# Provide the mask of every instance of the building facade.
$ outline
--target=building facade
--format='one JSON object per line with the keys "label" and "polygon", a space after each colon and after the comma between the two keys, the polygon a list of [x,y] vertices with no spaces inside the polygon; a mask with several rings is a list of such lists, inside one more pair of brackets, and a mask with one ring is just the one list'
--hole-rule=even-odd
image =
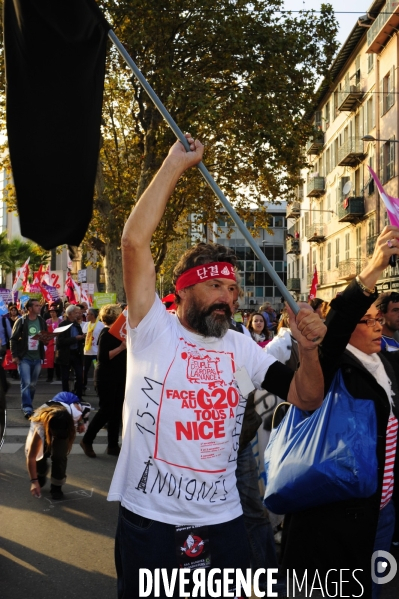
{"label": "building facade", "polygon": [[[208,230],[208,240],[230,247],[234,250],[238,260],[238,268],[244,293],[244,297],[240,301],[240,307],[250,309],[258,309],[265,301],[269,301],[276,308],[281,307],[281,294],[246,240],[227,214],[221,213],[218,221]],[[280,278],[286,285],[286,271],[287,267],[285,251],[286,223],[285,215],[287,207],[285,201],[280,204],[268,204],[267,209],[269,217],[269,224],[270,232],[264,229],[260,229],[254,238]],[[250,231],[253,226],[253,222],[245,222]]]}
{"label": "building facade", "polygon": [[[399,198],[399,116],[398,112],[399,70],[399,3],[390,1],[386,2],[374,2],[367,13],[357,21],[331,67],[327,78],[318,89],[315,110],[309,117],[313,120],[314,132],[305,149],[310,167],[302,173],[303,185],[298,188],[296,201],[289,205],[287,210],[288,234],[286,243],[287,259],[287,287],[297,299],[307,300],[315,265],[318,272],[319,285],[317,296],[327,301],[333,299],[362,269],[373,252],[377,236],[388,222],[387,213],[369,172],[368,166],[376,172],[388,194]],[[399,289],[399,267],[388,267],[378,285],[379,290]]]}

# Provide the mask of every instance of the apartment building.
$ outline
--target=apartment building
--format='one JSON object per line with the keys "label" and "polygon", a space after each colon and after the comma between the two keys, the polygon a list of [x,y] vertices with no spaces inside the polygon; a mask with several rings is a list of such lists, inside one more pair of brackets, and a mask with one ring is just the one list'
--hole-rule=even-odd
{"label": "apartment building", "polygon": [[[281,307],[281,294],[269,275],[264,269],[262,264],[227,213],[220,212],[218,221],[209,228],[207,236],[208,240],[233,248],[238,260],[237,265],[241,279],[241,283],[244,290],[244,296],[240,301],[241,308],[256,309],[266,301],[270,301],[275,308]],[[265,229],[259,229],[253,237],[283,282],[286,284],[286,270],[287,266],[285,252],[286,220],[285,216],[287,208],[286,201],[279,204],[266,203],[269,217],[269,232]],[[253,222],[247,220],[246,225],[248,229],[252,230]]]}
{"label": "apartment building", "polygon": [[[287,207],[288,235],[286,243],[287,261],[287,287],[296,298],[306,300],[315,266],[317,267],[319,283],[317,296],[329,301],[359,273],[372,254],[378,234],[388,222],[386,210],[368,170],[368,165],[377,173],[387,193],[399,198],[399,94],[399,2],[374,1],[367,14],[358,19],[317,92],[317,103],[312,114],[306,115],[313,120],[314,132],[305,149],[310,167],[303,172],[303,185],[297,189],[297,200]],[[388,267],[378,285],[379,290],[399,289],[399,267]]]}

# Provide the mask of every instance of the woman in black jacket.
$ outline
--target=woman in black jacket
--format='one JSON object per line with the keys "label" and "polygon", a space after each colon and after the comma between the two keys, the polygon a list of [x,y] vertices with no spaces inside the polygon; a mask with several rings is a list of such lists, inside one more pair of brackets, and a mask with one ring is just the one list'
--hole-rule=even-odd
{"label": "woman in black jacket", "polygon": [[120,425],[122,420],[122,410],[124,398],[126,377],[126,343],[112,335],[109,331],[110,326],[115,322],[121,312],[121,308],[115,304],[107,304],[100,309],[99,317],[105,326],[99,335],[98,342],[97,366],[95,374],[97,391],[99,398],[99,409],[90,424],[80,444],[87,457],[96,457],[92,444],[99,430],[107,423],[108,439],[107,453],[118,457],[120,450],[118,442]]}
{"label": "woman in black jacket", "polygon": [[[344,292],[333,300],[326,322],[328,329],[321,348],[321,358],[327,391],[337,370],[341,369],[346,389],[355,399],[370,399],[374,402],[377,419],[377,440],[378,478],[377,491],[370,497],[336,502],[287,515],[283,531],[282,564],[301,579],[306,574],[309,586],[318,575],[324,588],[333,595],[334,583],[343,583],[337,596],[361,596],[365,598],[377,598],[381,586],[371,582],[371,562],[373,553],[378,550],[389,551],[395,520],[395,501],[398,497],[392,495],[394,479],[399,480],[398,459],[392,458],[392,447],[397,445],[397,427],[399,415],[399,391],[394,370],[386,359],[380,356],[383,315],[379,312],[375,284],[388,264],[389,257],[399,249],[399,229],[386,226],[377,241],[375,252],[368,265]],[[395,462],[393,472],[390,465]]]}

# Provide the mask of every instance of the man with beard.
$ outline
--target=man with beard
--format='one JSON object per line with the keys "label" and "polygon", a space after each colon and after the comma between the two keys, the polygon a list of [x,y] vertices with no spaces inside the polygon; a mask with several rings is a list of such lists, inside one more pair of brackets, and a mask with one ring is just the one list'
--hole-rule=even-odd
{"label": "man with beard", "polygon": [[[252,340],[229,329],[234,300],[237,294],[236,257],[230,249],[216,244],[198,244],[183,255],[174,271],[176,314],[168,313],[155,293],[156,276],[151,251],[151,238],[163,215],[169,198],[182,174],[202,160],[203,145],[187,134],[190,149],[187,153],[180,141],[174,144],[159,171],[136,205],[125,226],[122,239],[124,282],[128,304],[127,341],[127,374],[123,424],[123,444],[109,493],[109,499],[121,502],[115,550],[119,598],[139,597],[140,569],[166,568],[169,581],[173,569],[179,566],[244,569],[250,567],[249,551],[235,476],[238,444],[247,395],[254,388],[264,388],[308,411],[317,408],[323,400],[323,378],[318,359],[318,346],[325,333],[325,326],[309,307],[302,309],[295,318],[291,313],[292,330],[299,342],[301,365],[295,373],[261,350]],[[195,561],[179,551],[189,533],[204,549]],[[161,582],[160,597],[166,596]],[[180,596],[176,587],[174,596]]]}

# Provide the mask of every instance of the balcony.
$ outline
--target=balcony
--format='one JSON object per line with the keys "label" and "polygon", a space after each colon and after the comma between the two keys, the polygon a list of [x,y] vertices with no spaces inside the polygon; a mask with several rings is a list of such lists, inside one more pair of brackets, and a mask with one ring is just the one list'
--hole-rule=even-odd
{"label": "balcony", "polygon": [[306,154],[309,155],[318,155],[322,149],[324,145],[324,133],[321,131],[317,131],[312,138],[310,138],[306,145]]}
{"label": "balcony", "polygon": [[348,197],[342,199],[338,206],[338,222],[349,222],[354,223],[359,222],[363,218],[365,213],[364,204],[364,197]]}
{"label": "balcony", "polygon": [[364,150],[364,142],[359,138],[350,138],[343,143],[338,149],[338,166],[355,166],[359,164],[364,158],[366,154]]}
{"label": "balcony", "polygon": [[287,205],[286,218],[296,218],[300,217],[300,202],[295,201]]}
{"label": "balcony", "polygon": [[342,91],[338,93],[338,111],[342,112],[345,111],[351,111],[355,109],[360,102],[363,96],[363,92],[360,90],[358,85],[350,85],[349,88]]}
{"label": "balcony", "polygon": [[380,9],[380,13],[372,24],[367,33],[367,37],[368,53],[379,53],[384,46],[395,33],[399,26],[399,5],[397,0],[390,0]]}
{"label": "balcony", "polygon": [[316,176],[314,177],[309,177],[307,181],[307,197],[319,197],[325,194],[325,177]]}
{"label": "balcony", "polygon": [[326,225],[322,223],[315,223],[306,226],[305,231],[305,235],[308,241],[308,242],[321,243],[325,240],[326,230]]}
{"label": "balcony", "polygon": [[366,250],[367,256],[371,256],[373,254],[377,238],[378,238],[378,235],[373,235],[375,236],[370,236],[366,237]]}
{"label": "balcony", "polygon": [[286,254],[293,254],[298,255],[300,252],[300,248],[299,239],[287,238],[286,241]]}
{"label": "balcony", "polygon": [[339,262],[338,267],[338,279],[350,280],[356,277],[366,265],[366,261],[362,259],[349,259],[344,261]]}
{"label": "balcony", "polygon": [[300,292],[300,279],[298,278],[289,278],[291,279],[287,279],[287,287],[288,291],[295,291]]}

